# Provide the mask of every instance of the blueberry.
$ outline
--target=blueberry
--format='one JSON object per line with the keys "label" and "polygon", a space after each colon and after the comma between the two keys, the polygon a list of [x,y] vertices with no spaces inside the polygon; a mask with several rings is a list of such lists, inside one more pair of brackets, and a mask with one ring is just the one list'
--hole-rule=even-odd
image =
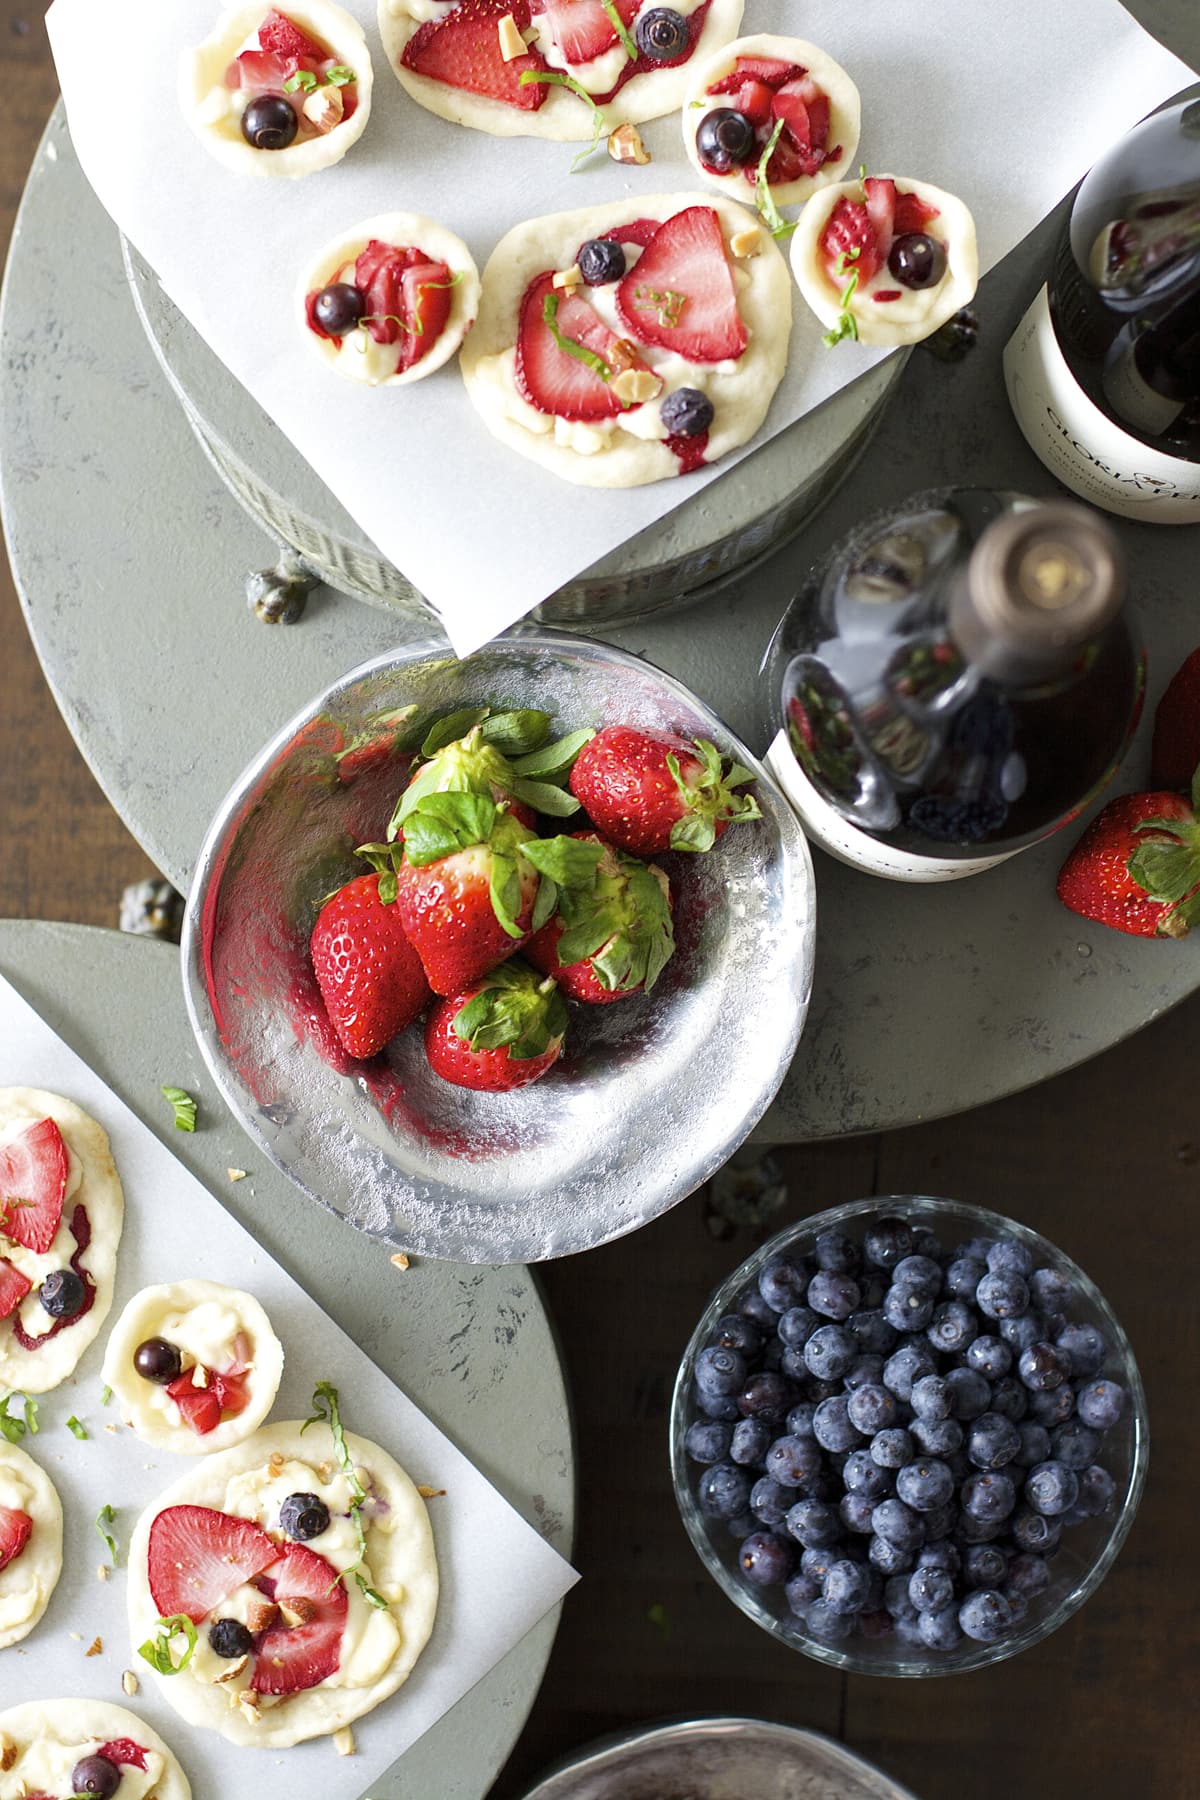
{"label": "blueberry", "polygon": [[999,1322],[999,1334],[1017,1355],[1034,1343],[1047,1336],[1044,1317],[1034,1309],[1014,1316],[1001,1318]]}
{"label": "blueberry", "polygon": [[898,1332],[909,1333],[924,1330],[934,1315],[935,1297],[925,1288],[905,1284],[893,1283],[885,1294],[882,1310],[885,1318]]}
{"label": "blueberry", "polygon": [[915,1648],[923,1650],[928,1648],[921,1634],[920,1625],[921,1615],[898,1616],[894,1622],[894,1634],[899,1641]]}
{"label": "blueberry", "polygon": [[743,1417],[761,1418],[768,1423],[781,1423],[798,1397],[795,1384],[780,1372],[763,1370],[749,1376],[737,1397],[738,1408]]}
{"label": "blueberry", "polygon": [[786,1431],[788,1435],[798,1437],[810,1437],[814,1436],[813,1425],[817,1403],[809,1401],[801,1401],[791,1408],[786,1417]]}
{"label": "blueberry", "polygon": [[800,1563],[801,1571],[813,1578],[823,1588],[824,1581],[829,1569],[838,1557],[827,1547],[809,1546],[802,1551]]}
{"label": "blueberry", "polygon": [[1079,1479],[1079,1493],[1075,1508],[1086,1517],[1100,1517],[1109,1510],[1115,1497],[1116,1483],[1107,1470],[1097,1464],[1081,1472]]}
{"label": "blueberry", "polygon": [[881,1307],[883,1298],[889,1284],[887,1276],[882,1270],[875,1268],[866,1268],[857,1272],[862,1294],[862,1306],[868,1310],[876,1310]]}
{"label": "blueberry", "polygon": [[1048,1459],[1052,1452],[1052,1437],[1045,1427],[1032,1421],[1022,1421],[1018,1426],[1020,1444],[1018,1454],[1014,1461],[1025,1467]]}
{"label": "blueberry", "polygon": [[914,1224],[912,1228],[913,1247],[914,1253],[925,1257],[940,1264],[947,1260],[941,1242],[929,1226]]}
{"label": "blueberry", "polygon": [[782,1487],[793,1489],[809,1489],[824,1466],[820,1448],[813,1438],[800,1438],[787,1435],[777,1439],[770,1445],[765,1458],[765,1472]]}
{"label": "blueberry", "polygon": [[852,1314],[846,1322],[846,1329],[864,1353],[876,1354],[886,1357],[891,1355],[898,1341],[898,1333],[879,1308],[866,1308]]}
{"label": "blueberry", "polygon": [[992,1243],[987,1254],[987,1265],[990,1272],[1010,1272],[1028,1279],[1033,1267],[1033,1256],[1024,1244],[1013,1238],[1000,1238]]}
{"label": "blueberry", "polygon": [[298,1542],[306,1542],[322,1534],[330,1526],[330,1509],[319,1496],[308,1492],[299,1492],[288,1495],[283,1501],[280,1508],[280,1527],[287,1536]]}
{"label": "blueberry", "polygon": [[665,396],[660,405],[660,418],[669,435],[691,438],[703,435],[711,427],[715,414],[712,400],[699,389],[684,386],[673,390]]}
{"label": "blueberry", "polygon": [[858,1346],[841,1326],[830,1324],[820,1327],[806,1342],[803,1352],[805,1364],[813,1376],[825,1380],[836,1380],[843,1376],[858,1355]]}
{"label": "blueberry", "polygon": [[1050,1573],[1044,1557],[1021,1552],[1009,1562],[1007,1573],[1007,1588],[1020,1594],[1027,1599],[1034,1597],[1046,1590],[1050,1580]]}
{"label": "blueberry", "polygon": [[1092,1381],[1079,1390],[1077,1401],[1078,1415],[1085,1425],[1103,1431],[1114,1427],[1123,1415],[1126,1403],[1126,1391],[1120,1384],[1110,1379],[1104,1378]]}
{"label": "blueberry", "polygon": [[[957,1548],[952,1543],[944,1540],[935,1542],[927,1542],[920,1552],[918,1558],[918,1566],[944,1570],[953,1576],[959,1575],[962,1564],[962,1558]],[[927,1532],[929,1527],[928,1516],[926,1520]]]}
{"label": "blueberry", "polygon": [[843,1494],[838,1504],[838,1512],[843,1524],[849,1532],[859,1535],[870,1535],[873,1529],[872,1518],[876,1502],[864,1493],[849,1491]]}
{"label": "blueberry", "polygon": [[102,1796],[107,1800],[117,1792],[122,1780],[121,1768],[108,1758],[100,1754],[92,1754],[75,1763],[71,1776],[72,1794],[78,1796]]}
{"label": "blueberry", "polygon": [[[869,1382],[857,1388],[850,1394],[847,1404],[848,1418],[853,1427],[866,1436],[873,1437],[879,1432],[894,1426],[898,1420],[899,1412],[897,1400],[883,1385]],[[829,1448],[839,1448],[832,1444]]]}
{"label": "blueberry", "polygon": [[951,1392],[953,1416],[962,1421],[970,1421],[988,1410],[992,1399],[991,1384],[981,1375],[965,1366],[949,1369],[945,1377],[946,1383]]}
{"label": "blueberry", "polygon": [[975,1293],[975,1301],[980,1311],[990,1318],[1001,1320],[1017,1317],[1026,1312],[1030,1303],[1029,1287],[1023,1277],[1015,1271],[990,1271],[980,1280]]}
{"label": "blueberry", "polygon": [[955,1253],[956,1259],[969,1259],[982,1264],[981,1273],[986,1271],[988,1257],[992,1248],[997,1240],[981,1236],[967,1241],[960,1245]]}
{"label": "blueberry", "polygon": [[982,1415],[972,1422],[966,1441],[967,1454],[972,1464],[984,1471],[997,1471],[1016,1460],[1022,1443],[1015,1423],[1000,1414],[990,1412]]}
{"label": "blueberry", "polygon": [[964,1482],[961,1492],[962,1509],[969,1518],[984,1524],[995,1524],[1008,1518],[1016,1506],[1016,1489],[1011,1478],[1000,1471],[988,1471],[971,1476]]}
{"label": "blueberry", "polygon": [[965,1350],[978,1333],[978,1320],[970,1308],[962,1300],[952,1300],[938,1305],[932,1313],[926,1335],[932,1347],[945,1354],[954,1354]]}
{"label": "blueberry", "polygon": [[814,1247],[814,1259],[819,1270],[855,1275],[859,1267],[861,1258],[857,1245],[845,1234],[828,1228],[817,1236]]}
{"label": "blueberry", "polygon": [[1009,1563],[1004,1551],[991,1544],[975,1544],[967,1547],[962,1558],[962,1571],[965,1584],[972,1588],[985,1588],[998,1587],[1006,1580]]}
{"label": "blueberry", "polygon": [[[706,113],[699,123],[696,134],[696,149],[701,162],[714,173],[723,174],[751,160],[758,148],[754,126],[748,115],[729,107],[716,107]],[[824,1235],[835,1238],[841,1234],[829,1233]],[[821,1264],[824,1268],[837,1265]]]}
{"label": "blueberry", "polygon": [[695,1403],[698,1410],[708,1418],[730,1422],[738,1420],[741,1416],[736,1399],[731,1396],[723,1396],[709,1395],[697,1390],[695,1394]]}
{"label": "blueberry", "polygon": [[1034,1460],[1045,1461],[1052,1457],[1070,1469],[1077,1471],[1085,1469],[1093,1463],[1100,1447],[1100,1435],[1076,1417],[1069,1419],[1055,1427],[1050,1437],[1050,1445],[1044,1456]]}
{"label": "blueberry", "polygon": [[713,1518],[730,1519],[745,1511],[750,1500],[751,1482],[743,1470],[725,1461],[708,1467],[699,1478],[697,1485],[697,1498],[701,1511]]}
{"label": "blueberry", "polygon": [[582,279],[589,286],[605,285],[620,280],[626,272],[626,257],[624,249],[620,242],[611,238],[592,238],[582,244],[576,259]]}
{"label": "blueberry", "polygon": [[942,1285],[942,1271],[938,1264],[927,1256],[915,1254],[902,1259],[892,1271],[893,1284],[919,1288],[937,1297]]}
{"label": "blueberry", "polygon": [[963,1428],[955,1419],[930,1421],[917,1418],[910,1427],[911,1434],[920,1450],[927,1455],[945,1458],[960,1449],[964,1440]]}
{"label": "blueberry", "polygon": [[801,1347],[789,1347],[784,1349],[780,1361],[780,1371],[790,1379],[802,1384],[810,1380],[810,1372],[804,1359]]}
{"label": "blueberry", "polygon": [[991,1411],[1001,1415],[1018,1425],[1024,1418],[1029,1408],[1030,1394],[1016,1375],[1007,1375],[999,1378],[992,1386]]}
{"label": "blueberry", "polygon": [[160,1337],[152,1337],[142,1342],[135,1351],[133,1361],[136,1372],[143,1378],[158,1385],[166,1385],[178,1378],[182,1371],[182,1354],[177,1346]]}
{"label": "blueberry", "polygon": [[719,1318],[710,1337],[710,1346],[735,1350],[751,1359],[762,1351],[764,1335],[759,1326],[742,1314],[730,1313]]}
{"label": "blueberry", "polygon": [[771,1476],[759,1477],[750,1490],[749,1499],[750,1510],[761,1523],[771,1526],[782,1524],[788,1509],[793,1502],[793,1492]]}
{"label": "blueberry", "polygon": [[1054,1459],[1034,1466],[1028,1473],[1023,1490],[1025,1501],[1035,1512],[1047,1517],[1056,1517],[1068,1511],[1076,1504],[1079,1490],[1078,1476],[1065,1464]]}
{"label": "blueberry", "polygon": [[786,1256],[779,1256],[768,1261],[759,1273],[758,1282],[760,1295],[776,1313],[784,1313],[789,1307],[803,1303],[810,1273],[803,1263]]}
{"label": "blueberry", "polygon": [[738,1313],[768,1333],[774,1331],[781,1310],[771,1306],[757,1288],[748,1290],[738,1302]]}
{"label": "blueberry", "polygon": [[74,1318],[84,1305],[87,1295],[87,1287],[82,1277],[70,1268],[53,1269],[46,1275],[39,1288],[38,1295],[43,1310],[51,1317],[65,1319]]}
{"label": "blueberry", "polygon": [[738,1554],[739,1567],[744,1577],[754,1586],[763,1587],[780,1584],[788,1580],[794,1569],[796,1553],[794,1545],[775,1533],[759,1530],[746,1537],[740,1547]]}
{"label": "blueberry", "polygon": [[961,1256],[947,1267],[943,1283],[944,1290],[950,1297],[967,1301],[973,1300],[979,1283],[987,1272],[986,1265],[983,1261]]}
{"label": "blueberry", "polygon": [[785,1585],[785,1594],[789,1607],[794,1614],[802,1617],[807,1608],[821,1593],[821,1584],[817,1579],[801,1570],[791,1577]]}
{"label": "blueberry", "polygon": [[219,1618],[211,1627],[209,1633],[209,1644],[215,1655],[223,1659],[231,1660],[249,1655],[253,1649],[253,1638],[246,1624],[232,1618]]}
{"label": "blueberry", "polygon": [[748,1369],[744,1356],[737,1350],[720,1346],[711,1346],[702,1350],[696,1357],[694,1376],[697,1391],[705,1396],[726,1398],[737,1395],[746,1382]]}
{"label": "blueberry", "polygon": [[850,1408],[857,1394],[848,1400],[845,1396],[837,1396],[823,1401],[818,1405],[814,1418],[814,1435],[818,1444],[832,1452],[846,1452],[861,1444],[863,1434],[857,1429],[850,1416]]}
{"label": "blueberry", "polygon": [[915,1382],[911,1390],[910,1403],[917,1420],[928,1423],[937,1423],[950,1419],[952,1404],[952,1396],[943,1379],[937,1375],[925,1375]]}
{"label": "blueberry", "polygon": [[836,1543],[841,1538],[841,1525],[839,1517],[829,1506],[818,1500],[807,1498],[795,1503],[789,1510],[784,1521],[787,1531],[806,1548],[824,1549]]}
{"label": "blueberry", "polygon": [[295,139],[298,127],[297,116],[287,99],[280,95],[266,94],[251,100],[242,114],[241,131],[244,138],[253,148],[266,151],[277,151],[287,148]]}
{"label": "blueberry", "polygon": [[757,1530],[760,1523],[755,1514],[748,1510],[724,1522],[727,1532],[740,1543]]}
{"label": "blueberry", "polygon": [[863,1387],[881,1385],[884,1362],[884,1358],[880,1355],[865,1353],[857,1357],[843,1378],[844,1387],[847,1392],[853,1392]]}
{"label": "blueberry", "polygon": [[1044,1267],[1035,1270],[1028,1280],[1034,1301],[1045,1313],[1062,1312],[1074,1301],[1074,1284],[1068,1276],[1052,1268]]}
{"label": "blueberry", "polygon": [[926,1532],[926,1547],[934,1547],[942,1540],[946,1539],[955,1528],[959,1521],[959,1509],[954,1501],[949,1501],[944,1505],[930,1511],[923,1515]]}
{"label": "blueberry", "polygon": [[887,1578],[911,1571],[915,1559],[913,1551],[892,1543],[886,1538],[876,1534],[871,1537],[868,1547],[868,1556],[872,1565]]}
{"label": "blueberry", "polygon": [[[730,1453],[732,1439],[735,1428],[725,1422],[698,1419],[689,1426],[684,1441],[686,1454],[695,1462],[705,1464],[719,1462]],[[738,1456],[735,1461],[743,1461]]]}
{"label": "blueberry", "polygon": [[933,1355],[927,1344],[902,1345],[886,1362],[883,1373],[883,1383],[897,1398],[906,1403],[910,1402],[914,1384],[924,1375],[937,1372]]}
{"label": "blueberry", "polygon": [[[938,1458],[920,1457],[900,1468],[896,1477],[896,1491],[900,1501],[910,1508],[923,1514],[933,1511],[943,1506],[953,1497],[955,1488],[954,1477],[949,1467]],[[887,1531],[876,1522],[875,1529],[888,1536]]]}
{"label": "blueberry", "polygon": [[1034,1391],[1041,1392],[1058,1387],[1065,1381],[1069,1372],[1067,1359],[1053,1344],[1046,1342],[1036,1342],[1021,1352],[1018,1365],[1019,1376],[1024,1385]]}
{"label": "blueberry", "polygon": [[1044,1425],[1049,1429],[1065,1421],[1076,1408],[1076,1397],[1074,1389],[1069,1383],[1064,1382],[1058,1386],[1048,1390],[1028,1392],[1028,1414],[1036,1422]]}
{"label": "blueberry", "polygon": [[812,1309],[805,1305],[790,1306],[780,1317],[777,1326],[778,1337],[789,1348],[801,1348],[821,1324],[821,1319]]}
{"label": "blueberry", "polygon": [[920,1565],[909,1577],[908,1592],[913,1605],[918,1612],[938,1611],[950,1605],[954,1598],[955,1586],[952,1575],[947,1571],[937,1568]]}
{"label": "blueberry", "polygon": [[805,1611],[804,1622],[813,1636],[824,1641],[842,1641],[850,1636],[854,1628],[853,1616],[835,1612],[824,1599],[816,1599]]}
{"label": "blueberry", "polygon": [[884,1601],[885,1605],[894,1618],[906,1617],[911,1618],[915,1617],[917,1610],[912,1601],[909,1588],[910,1577],[903,1574],[890,1576],[885,1582]]}
{"label": "blueberry", "polygon": [[999,1336],[982,1335],[975,1338],[968,1346],[966,1352],[966,1365],[993,1381],[1009,1373],[1013,1362],[1013,1351]]}
{"label": "blueberry", "polygon": [[[743,1467],[758,1467],[762,1465],[772,1437],[772,1428],[761,1420],[741,1419],[732,1427],[726,1451],[731,1461]],[[720,1460],[716,1457],[696,1460]]]}
{"label": "blueberry", "polygon": [[1056,1519],[1042,1515],[1027,1507],[1019,1507],[1009,1527],[1013,1541],[1019,1550],[1042,1555],[1051,1553],[1058,1545],[1061,1535],[1061,1526]]}
{"label": "blueberry", "polygon": [[893,1427],[877,1433],[871,1442],[870,1451],[873,1460],[883,1469],[898,1469],[910,1462],[916,1453],[916,1447],[909,1432],[905,1428]]}
{"label": "blueberry", "polygon": [[1087,1380],[1099,1374],[1106,1356],[1106,1346],[1101,1333],[1091,1324],[1073,1323],[1065,1326],[1055,1339],[1056,1347],[1067,1357],[1072,1377],[1079,1380]]}
{"label": "blueberry", "polygon": [[843,1322],[859,1307],[861,1289],[851,1275],[834,1271],[818,1270],[809,1284],[807,1292],[807,1302],[812,1311],[835,1322]]}
{"label": "blueberry", "polygon": [[891,1492],[894,1484],[891,1471],[880,1466],[874,1459],[869,1450],[860,1448],[851,1451],[842,1467],[841,1476],[847,1493],[864,1497],[873,1501]]}
{"label": "blueberry", "polygon": [[1004,1636],[1012,1622],[1011,1608],[1003,1595],[995,1589],[980,1589],[969,1595],[959,1608],[958,1621],[964,1634],[977,1642],[994,1643]]}
{"label": "blueberry", "polygon": [[940,1651],[953,1649],[961,1640],[962,1635],[958,1615],[958,1609],[952,1599],[943,1609],[923,1611],[918,1615],[917,1626],[921,1641],[929,1648]]}
{"label": "blueberry", "polygon": [[313,302],[313,316],[324,332],[333,337],[342,337],[358,326],[368,308],[367,298],[363,290],[353,283],[337,282],[326,286],[318,292]]}
{"label": "blueberry", "polygon": [[639,16],[635,30],[637,50],[654,62],[676,61],[686,53],[690,42],[690,34],[687,20],[674,10],[666,7],[654,7]]}
{"label": "blueberry", "polygon": [[822,1597],[825,1603],[833,1612],[849,1616],[857,1615],[867,1605],[871,1589],[869,1572],[865,1565],[843,1558],[832,1564],[825,1578]]}
{"label": "blueberry", "polygon": [[899,1216],[889,1215],[876,1220],[866,1231],[863,1244],[863,1254],[865,1261],[880,1268],[891,1270],[902,1260],[913,1253],[913,1241],[912,1230],[907,1221]]}
{"label": "blueberry", "polygon": [[918,1513],[898,1499],[890,1498],[878,1502],[873,1519],[874,1534],[901,1549],[914,1552],[920,1547],[924,1540],[924,1527]]}

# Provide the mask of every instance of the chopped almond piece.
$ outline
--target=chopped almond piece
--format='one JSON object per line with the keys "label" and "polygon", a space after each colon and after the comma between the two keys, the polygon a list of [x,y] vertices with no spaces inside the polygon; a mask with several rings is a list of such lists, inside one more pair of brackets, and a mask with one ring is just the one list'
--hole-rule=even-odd
{"label": "chopped almond piece", "polygon": [[122,1674],[121,1683],[123,1691],[128,1697],[134,1697],[139,1693],[140,1685],[137,1675],[131,1670],[127,1669]]}
{"label": "chopped almond piece", "polygon": [[405,1272],[410,1266],[410,1259],[405,1253],[401,1252],[391,1256],[390,1261],[393,1266]]}
{"label": "chopped almond piece", "polygon": [[512,14],[503,15],[498,24],[498,34],[500,51],[503,61],[508,62],[526,54],[528,48],[524,38]]}
{"label": "chopped almond piece", "polygon": [[279,1607],[279,1611],[284,1621],[290,1628],[309,1623],[315,1616],[316,1610],[315,1603],[307,1596],[296,1596],[281,1600]]}
{"label": "chopped almond piece", "polygon": [[663,380],[651,371],[635,369],[627,369],[618,375],[612,383],[612,392],[623,402],[637,404],[653,399],[663,390]]}
{"label": "chopped almond piece", "polygon": [[611,158],[617,162],[644,165],[651,161],[650,153],[646,149],[637,126],[627,123],[619,126],[608,138],[608,152]]}
{"label": "chopped almond piece", "polygon": [[265,1631],[278,1622],[281,1611],[280,1607],[272,1601],[265,1600],[254,1604],[248,1610],[246,1624],[252,1635]]}
{"label": "chopped almond piece", "polygon": [[575,287],[581,284],[582,276],[578,264],[574,264],[570,269],[558,271],[553,275],[553,286],[557,289],[566,289]]}
{"label": "chopped almond piece", "polygon": [[232,1182],[237,1182],[246,1178],[247,1172],[243,1169],[227,1167],[227,1177]]}
{"label": "chopped almond piece", "polygon": [[14,1766],[18,1753],[17,1743],[5,1734],[0,1734],[0,1772],[7,1772]]}
{"label": "chopped almond piece", "polygon": [[227,1666],[221,1673],[214,1677],[215,1682],[221,1684],[229,1683],[237,1678],[247,1667],[249,1660],[249,1656],[242,1656]]}
{"label": "chopped almond piece", "polygon": [[734,234],[730,241],[730,248],[736,258],[748,258],[759,254],[761,249],[761,233],[756,225]]}
{"label": "chopped almond piece", "polygon": [[319,134],[327,134],[342,122],[344,114],[344,102],[341,89],[335,85],[323,85],[307,96],[302,109],[305,117]]}
{"label": "chopped almond piece", "polygon": [[352,1730],[349,1726],[344,1726],[331,1735],[335,1749],[340,1757],[350,1756],[356,1754],[356,1746]]}
{"label": "chopped almond piece", "polygon": [[420,1497],[424,1499],[429,1499],[435,1497],[444,1497],[446,1493],[446,1489],[439,1489],[426,1485],[418,1485],[417,1491]]}
{"label": "chopped almond piece", "polygon": [[613,341],[608,352],[608,363],[618,373],[635,367],[638,359],[637,347],[628,339],[620,338]]}
{"label": "chopped almond piece", "polygon": [[91,1644],[85,1654],[89,1658],[103,1653],[103,1644],[100,1636],[96,1636]]}

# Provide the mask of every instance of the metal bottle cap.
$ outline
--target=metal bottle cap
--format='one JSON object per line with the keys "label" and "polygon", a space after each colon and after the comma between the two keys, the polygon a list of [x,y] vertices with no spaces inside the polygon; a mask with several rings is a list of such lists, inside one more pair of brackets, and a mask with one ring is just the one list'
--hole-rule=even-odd
{"label": "metal bottle cap", "polygon": [[1110,528],[1094,511],[1073,503],[1057,501],[1008,513],[991,523],[978,540],[950,609],[950,632],[962,654],[986,676],[1008,686],[1047,680],[1070,666],[1084,646],[1099,636],[1116,617],[1125,599],[1127,580],[1124,552]]}

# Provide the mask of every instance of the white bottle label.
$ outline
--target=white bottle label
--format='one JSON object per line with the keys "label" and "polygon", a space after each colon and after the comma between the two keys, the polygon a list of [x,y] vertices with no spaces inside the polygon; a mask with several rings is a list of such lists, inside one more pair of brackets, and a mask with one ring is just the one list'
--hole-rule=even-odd
{"label": "white bottle label", "polygon": [[1019,426],[1036,454],[1057,478],[1084,499],[1108,511],[1145,522],[1180,524],[1200,522],[1200,465],[1162,453],[1121,430],[1082,392],[1062,354],[1050,315],[1047,289],[1043,287],[1005,348],[1003,363],[1009,398]]}
{"label": "white bottle label", "polygon": [[952,859],[923,855],[889,846],[848,822],[821,794],[801,768],[783,730],[779,730],[764,759],[796,813],[808,837],[836,859],[862,871],[896,881],[919,883],[955,880],[986,871],[1007,860],[1015,851],[974,858]]}

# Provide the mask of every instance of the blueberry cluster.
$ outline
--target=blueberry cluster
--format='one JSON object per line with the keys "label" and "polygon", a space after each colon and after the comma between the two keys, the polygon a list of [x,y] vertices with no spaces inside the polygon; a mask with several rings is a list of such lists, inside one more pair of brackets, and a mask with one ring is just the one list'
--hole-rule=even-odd
{"label": "blueberry cluster", "polygon": [[948,1252],[929,1229],[894,1215],[871,1221],[860,1244],[832,1229],[817,1236],[811,1255],[773,1257],[694,1361],[695,1414],[685,1439],[688,1456],[703,1467],[695,1489],[700,1510],[739,1539],[740,1575],[754,1589],[783,1586],[787,1604],[813,1637],[834,1644],[858,1633],[935,1651],[950,1650],[964,1638],[992,1644],[1016,1627],[1046,1587],[1063,1528],[1108,1511],[1116,1484],[1098,1460],[1102,1434],[1121,1418],[1128,1397],[1120,1384],[1101,1375],[1109,1348],[1095,1326],[1068,1320],[1072,1283],[1056,1269],[1035,1266],[1029,1250],[1015,1238],[973,1239]]}

